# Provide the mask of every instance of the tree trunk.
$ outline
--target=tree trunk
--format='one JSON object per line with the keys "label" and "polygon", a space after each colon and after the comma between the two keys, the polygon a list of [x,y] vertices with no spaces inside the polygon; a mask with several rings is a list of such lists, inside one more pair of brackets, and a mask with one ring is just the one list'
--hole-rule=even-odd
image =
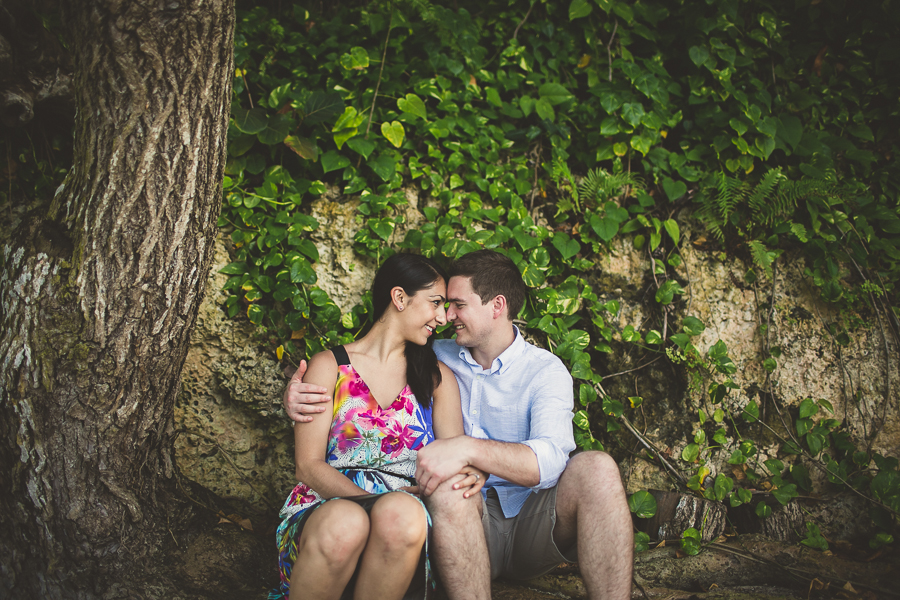
{"label": "tree trunk", "polygon": [[173,464],[173,408],[186,351],[205,283],[219,213],[233,68],[234,7],[230,0],[198,0],[181,3],[86,1],[65,3],[63,13],[73,54],[76,114],[74,164],[46,216],[32,217],[3,248],[0,266],[0,358],[3,376],[0,404],[0,598],[121,598],[133,594],[143,568],[170,535],[168,510],[177,505]]}

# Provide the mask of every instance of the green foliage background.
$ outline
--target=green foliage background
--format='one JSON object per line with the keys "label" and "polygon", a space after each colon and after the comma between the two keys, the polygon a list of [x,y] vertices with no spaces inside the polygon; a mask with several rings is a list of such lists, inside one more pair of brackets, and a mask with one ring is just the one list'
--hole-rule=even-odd
{"label": "green foliage background", "polygon": [[[721,0],[690,2],[594,0],[457,3],[453,9],[423,1],[352,3],[325,9],[257,5],[241,11],[236,44],[237,67],[222,227],[231,233],[236,261],[227,266],[230,315],[244,314],[294,363],[324,347],[353,339],[368,322],[367,301],[344,315],[316,284],[317,251],[307,235],[318,227],[307,206],[330,186],[361,199],[355,251],[378,260],[405,248],[445,260],[485,246],[506,253],[518,263],[531,292],[520,319],[572,368],[579,406],[573,422],[579,447],[600,450],[615,439],[643,398],[612,398],[603,390],[602,355],[620,343],[680,364],[692,385],[710,399],[672,477],[688,489],[735,506],[751,501],[749,486],[767,487],[782,504],[810,489],[809,472],[789,456],[803,454],[826,471],[832,484],[850,486],[873,501],[872,516],[882,531],[872,545],[890,544],[900,501],[897,461],[866,451],[868,440],[851,440],[826,400],[804,400],[793,427],[780,434],[784,459],[756,460],[757,444],[738,424],[758,421],[761,407],[754,401],[736,411],[726,403],[735,367],[722,340],[707,350],[692,345],[707,324],[684,312],[680,248],[685,243],[675,216],[698,219],[717,251],[745,259],[747,283],[773,279],[779,256],[789,249],[805,259],[806,273],[826,301],[838,304],[846,318],[831,325],[836,344],[846,343],[846,324],[879,317],[896,333],[900,235],[897,161],[900,48],[893,35],[900,7],[890,2],[857,5],[835,0],[784,2]],[[588,272],[621,236],[652,257],[657,319],[617,330],[618,301],[601,302],[588,280]],[[426,222],[394,246],[388,244],[403,218],[406,185],[433,199],[423,210]],[[725,452],[731,465],[744,465],[749,481],[739,485],[725,473],[711,479],[706,457],[713,451]],[[778,347],[764,349],[759,359],[770,374],[777,368]],[[632,508],[643,516],[652,513],[652,496],[642,495]],[[755,508],[762,519],[772,511],[762,502]],[[689,535],[685,544],[698,547],[700,537]]]}
{"label": "green foliage background", "polygon": [[[824,470],[832,484],[851,487],[872,501],[872,517],[881,530],[873,545],[890,544],[900,506],[898,461],[869,452],[872,439],[851,439],[826,400],[804,399],[786,431],[764,433],[781,438],[782,458],[758,461],[757,442],[741,424],[758,421],[761,407],[754,401],[736,410],[728,401],[735,366],[723,341],[702,349],[692,343],[708,325],[686,311],[679,249],[687,243],[678,224],[693,217],[710,251],[741,258],[747,266],[745,282],[772,281],[784,251],[803,260],[808,278],[843,315],[829,327],[836,346],[849,344],[846,327],[877,321],[899,340],[897,280],[900,273],[900,174],[896,157],[900,132],[900,5],[893,1],[854,3],[843,0],[570,0],[457,0],[452,8],[423,0],[327,3],[238,3],[235,79],[221,226],[234,243],[234,261],[226,267],[229,315],[254,322],[280,358],[296,362],[325,347],[354,339],[369,321],[367,299],[345,315],[317,284],[318,251],[308,235],[319,227],[308,207],[330,187],[361,200],[355,252],[378,260],[406,248],[446,261],[483,246],[506,253],[519,264],[531,294],[519,319],[569,365],[576,380],[575,433],[581,448],[600,449],[633,432],[629,418],[643,398],[613,398],[603,389],[604,354],[625,349],[672,362],[708,400],[672,474],[677,484],[734,506],[750,501],[748,486],[769,486],[782,503],[811,488],[809,472],[791,457],[801,454]],[[653,321],[621,328],[614,324],[619,302],[599,300],[589,274],[617,240],[648,253],[655,288]],[[11,151],[10,194],[47,194],[61,167],[20,135]],[[417,187],[426,223],[392,246],[388,243],[403,220],[404,187]],[[727,453],[729,463],[745,467],[749,481],[739,485],[721,472],[713,480],[706,462],[711,452]],[[766,345],[758,360],[770,374],[778,368],[779,349]],[[633,500],[635,514],[650,515],[652,496]]]}

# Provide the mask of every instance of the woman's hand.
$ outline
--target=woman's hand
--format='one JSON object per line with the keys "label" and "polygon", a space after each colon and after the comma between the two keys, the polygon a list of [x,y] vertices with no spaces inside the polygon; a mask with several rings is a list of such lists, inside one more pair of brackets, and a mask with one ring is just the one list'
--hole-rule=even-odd
{"label": "woman's hand", "polygon": [[473,466],[469,465],[460,470],[459,476],[464,477],[453,484],[453,489],[458,490],[465,490],[463,495],[466,499],[476,494],[480,493],[489,474]]}

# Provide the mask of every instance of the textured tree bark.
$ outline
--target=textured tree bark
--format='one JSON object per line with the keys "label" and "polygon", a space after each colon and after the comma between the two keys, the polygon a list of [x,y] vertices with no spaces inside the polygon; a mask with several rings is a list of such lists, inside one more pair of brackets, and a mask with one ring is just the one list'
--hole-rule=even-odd
{"label": "textured tree bark", "polygon": [[134,593],[144,568],[171,536],[169,510],[178,505],[173,466],[173,408],[181,371],[210,261],[220,204],[233,66],[234,7],[230,0],[191,0],[184,2],[88,0],[64,3],[64,19],[71,32],[76,112],[74,165],[46,215],[33,217],[2,250],[0,269],[0,365],[3,377],[0,398],[0,598],[122,598]]}
{"label": "textured tree bark", "polygon": [[636,527],[650,536],[651,540],[679,540],[687,529],[692,527],[699,531],[704,542],[713,540],[720,536],[724,530],[726,517],[726,507],[720,502],[710,501],[693,495],[670,491],[650,490],[657,502],[657,513],[649,519],[634,518]]}

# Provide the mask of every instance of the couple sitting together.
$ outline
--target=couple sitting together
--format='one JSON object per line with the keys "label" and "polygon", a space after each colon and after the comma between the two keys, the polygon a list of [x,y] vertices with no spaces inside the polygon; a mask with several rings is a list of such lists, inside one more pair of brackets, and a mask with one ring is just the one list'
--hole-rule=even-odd
{"label": "couple sitting together", "polygon": [[[577,560],[590,598],[630,598],[633,546],[631,519],[617,466],[605,452],[584,452],[568,458],[575,447],[572,428],[573,380],[558,357],[525,341],[513,322],[525,299],[526,289],[515,263],[499,253],[483,249],[461,257],[452,265],[449,279],[439,266],[423,256],[396,253],[377,272],[372,287],[374,326],[361,340],[313,356],[307,368],[303,362],[284,393],[284,405],[295,426],[297,484],[285,504],[277,534],[281,585],[269,598],[311,599],[376,598],[380,600],[434,597],[433,562],[449,599],[490,599],[490,579],[501,576],[523,580],[544,574],[563,562]],[[435,329],[450,320],[456,339],[433,341]]]}

